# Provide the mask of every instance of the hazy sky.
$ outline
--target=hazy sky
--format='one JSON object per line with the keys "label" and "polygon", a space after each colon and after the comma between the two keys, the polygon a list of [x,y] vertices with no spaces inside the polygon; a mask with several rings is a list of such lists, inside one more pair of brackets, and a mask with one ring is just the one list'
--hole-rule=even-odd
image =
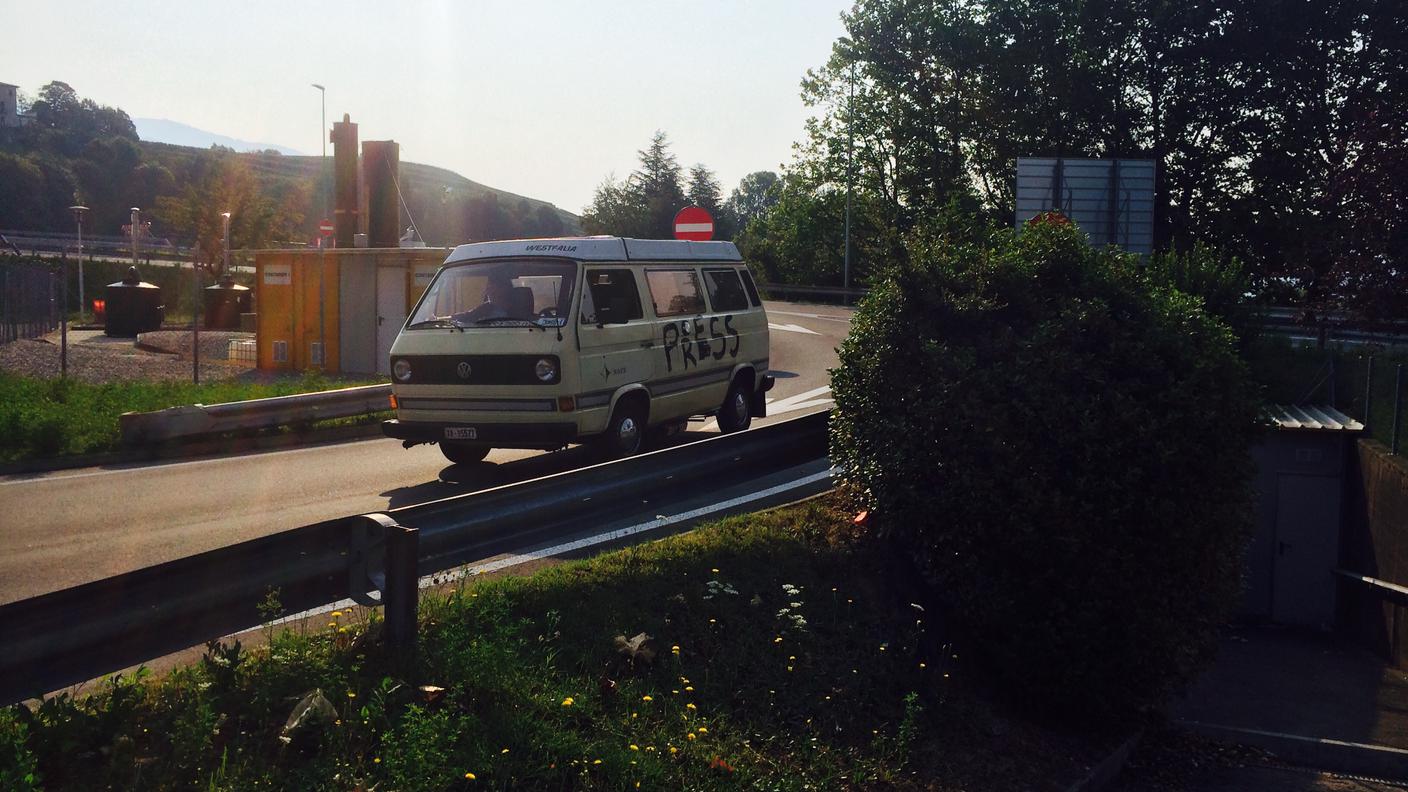
{"label": "hazy sky", "polygon": [[0,0],[0,78],[32,94],[51,79],[69,82],[81,96],[123,108],[133,117],[166,118],[232,137],[320,153],[320,104],[314,82],[326,85],[328,123],[349,112],[362,138],[399,140],[402,159],[446,167],[479,182],[581,211],[605,175],[626,176],[655,129],[665,129],[682,166],[703,162],[718,174],[726,195],[744,174],[786,163],[808,117],[797,89],[806,69],[823,65],[842,28],[838,17],[850,0],[719,0],[715,2],[408,0],[315,3],[295,0],[75,2]]}

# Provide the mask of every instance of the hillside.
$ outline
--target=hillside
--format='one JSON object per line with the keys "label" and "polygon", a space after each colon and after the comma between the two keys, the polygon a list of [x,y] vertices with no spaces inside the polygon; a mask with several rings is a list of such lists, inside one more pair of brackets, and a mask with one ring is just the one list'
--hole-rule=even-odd
{"label": "hillside", "polygon": [[[84,230],[93,235],[121,235],[133,207],[141,207],[150,235],[187,245],[197,241],[206,259],[214,256],[219,248],[223,212],[231,213],[230,233],[233,246],[246,248],[304,244],[315,236],[319,219],[331,214],[332,168],[319,157],[283,155],[274,150],[244,153],[219,145],[203,148],[140,140],[133,122],[124,111],[82,98],[63,82],[46,84],[31,108],[34,122],[20,128],[0,128],[0,230],[68,232],[74,227],[69,207],[77,202],[89,207]],[[547,202],[495,189],[443,168],[403,161],[400,167],[403,225],[415,224],[426,244],[441,246],[494,239],[580,234],[579,218]]]}

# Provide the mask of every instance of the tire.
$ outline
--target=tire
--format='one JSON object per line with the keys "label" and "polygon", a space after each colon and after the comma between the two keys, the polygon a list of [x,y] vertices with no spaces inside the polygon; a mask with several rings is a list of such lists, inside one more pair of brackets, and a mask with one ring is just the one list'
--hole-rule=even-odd
{"label": "tire", "polygon": [[483,461],[491,450],[489,446],[480,444],[440,442],[439,446],[442,453],[450,462],[457,464],[471,464]]}
{"label": "tire", "polygon": [[733,381],[717,414],[717,420],[721,433],[727,434],[748,429],[752,419],[752,389],[745,377],[738,377]]}
{"label": "tire", "polygon": [[632,399],[618,404],[613,412],[606,429],[600,437],[597,444],[602,454],[611,459],[628,457],[639,453],[645,447],[646,428],[646,412],[637,400]]}

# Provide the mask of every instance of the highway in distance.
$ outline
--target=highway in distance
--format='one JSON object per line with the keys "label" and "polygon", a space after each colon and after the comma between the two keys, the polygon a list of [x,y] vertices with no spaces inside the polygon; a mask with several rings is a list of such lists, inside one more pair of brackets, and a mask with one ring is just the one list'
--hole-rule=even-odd
{"label": "highway in distance", "polygon": [[[596,462],[585,447],[553,452],[494,450],[484,463],[451,466],[434,445],[403,449],[395,439],[370,439],[232,456],[78,469],[0,477],[0,506],[6,550],[0,558],[0,603],[15,601],[319,521],[420,503],[565,471]],[[769,416],[756,425],[830,408],[828,369],[836,365],[836,348],[849,330],[850,308],[767,302],[771,334],[771,368],[778,381],[770,395]],[[685,432],[663,442],[670,446],[717,434],[715,422],[695,420]]]}

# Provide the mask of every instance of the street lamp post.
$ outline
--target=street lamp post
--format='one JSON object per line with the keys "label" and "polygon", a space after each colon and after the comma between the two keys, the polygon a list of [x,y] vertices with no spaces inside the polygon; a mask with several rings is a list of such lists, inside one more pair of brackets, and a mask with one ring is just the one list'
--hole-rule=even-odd
{"label": "street lamp post", "polygon": [[77,224],[78,285],[80,308],[80,316],[86,315],[86,304],[84,286],[83,241],[83,224],[84,214],[88,211],[88,207],[79,205],[69,207]]}
{"label": "street lamp post", "polygon": [[139,263],[139,251],[140,217],[141,211],[139,207],[131,207],[130,213],[132,252],[132,263],[135,268]]}
{"label": "street lamp post", "polygon": [[[322,161],[320,167],[320,182],[326,178],[326,148],[328,140],[328,135],[326,121],[326,91],[324,85],[313,83],[312,86],[320,91],[322,112],[321,119],[322,126],[320,133],[322,145]],[[324,195],[324,207],[326,210],[326,195]]]}
{"label": "street lamp post", "polygon": [[223,226],[222,265],[221,272],[230,272],[230,232],[231,212],[222,212]]}

